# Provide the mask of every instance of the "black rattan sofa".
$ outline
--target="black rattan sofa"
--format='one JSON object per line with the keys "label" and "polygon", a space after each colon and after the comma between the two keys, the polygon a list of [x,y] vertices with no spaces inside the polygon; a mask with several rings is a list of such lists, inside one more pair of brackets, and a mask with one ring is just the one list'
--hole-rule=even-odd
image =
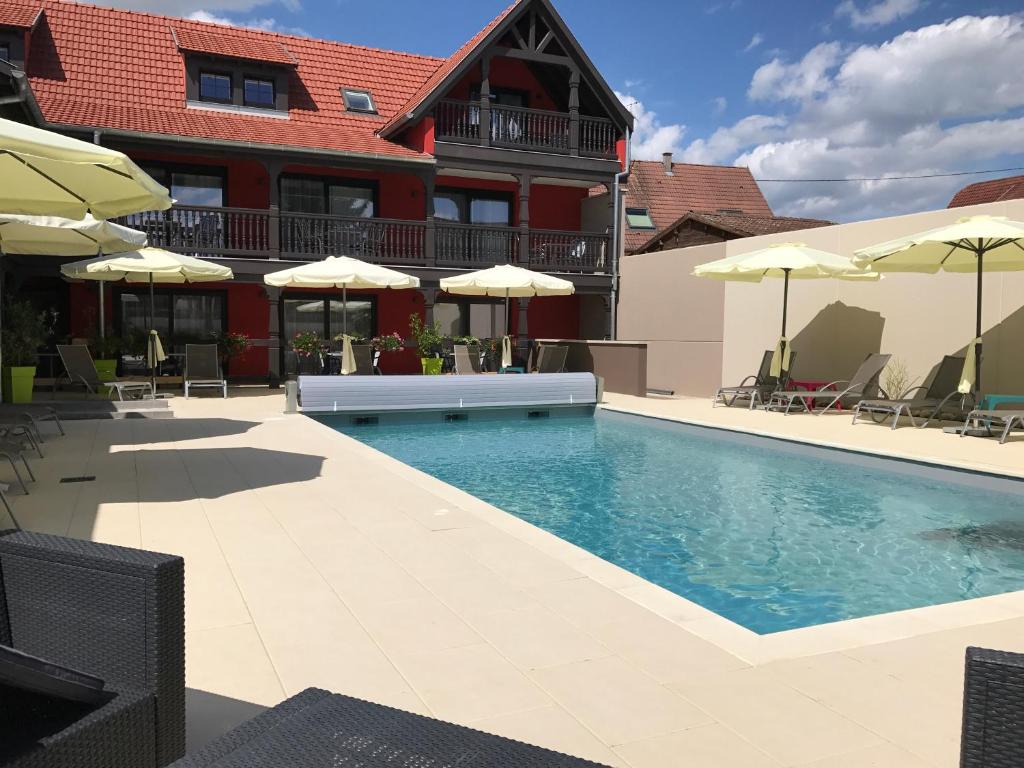
{"label": "black rattan sofa", "polygon": [[104,704],[84,709],[80,704],[56,702],[32,693],[3,689],[6,700],[0,703],[0,765],[21,768],[160,768],[185,754],[184,622],[183,560],[177,557],[23,531],[0,531],[0,644],[102,678],[113,698]]}
{"label": "black rattan sofa", "polygon": [[1024,765],[1024,654],[969,647],[966,652],[963,718],[961,742],[961,768],[1019,768]]}

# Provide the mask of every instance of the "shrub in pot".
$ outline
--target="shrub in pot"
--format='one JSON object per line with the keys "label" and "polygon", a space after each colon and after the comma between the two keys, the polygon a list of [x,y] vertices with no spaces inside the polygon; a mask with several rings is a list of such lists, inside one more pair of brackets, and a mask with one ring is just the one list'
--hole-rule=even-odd
{"label": "shrub in pot", "polygon": [[443,339],[439,322],[435,321],[431,326],[426,325],[417,313],[412,313],[409,320],[410,338],[415,341],[420,356],[423,375],[437,375],[441,373],[443,362],[441,355]]}
{"label": "shrub in pot", "polygon": [[232,359],[243,356],[248,350],[251,344],[249,336],[243,333],[232,332],[212,333],[218,349],[223,375],[228,376],[230,363]]}
{"label": "shrub in pot", "polygon": [[118,336],[108,335],[100,336],[97,331],[90,338],[88,343],[100,381],[114,381],[117,376],[116,371],[118,360],[118,356],[122,347],[122,340]]}
{"label": "shrub in pot", "polygon": [[45,344],[49,333],[49,313],[37,311],[28,301],[9,302],[4,309],[4,322],[0,340],[2,357],[3,397],[5,402],[24,403],[31,402],[39,348]]}
{"label": "shrub in pot", "polygon": [[323,353],[326,345],[319,333],[310,331],[297,332],[291,342],[291,346],[297,357],[298,372],[303,374],[312,373],[321,373],[323,369]]}

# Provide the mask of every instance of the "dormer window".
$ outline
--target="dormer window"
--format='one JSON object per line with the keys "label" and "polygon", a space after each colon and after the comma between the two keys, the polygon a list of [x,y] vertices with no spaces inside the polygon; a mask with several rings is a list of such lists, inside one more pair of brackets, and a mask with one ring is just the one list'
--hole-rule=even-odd
{"label": "dormer window", "polygon": [[656,228],[647,208],[625,208],[626,221],[629,228],[635,230],[653,230]]}
{"label": "dormer window", "polygon": [[4,42],[0,42],[0,60],[6,61],[10,61],[10,48],[8,44]]}
{"label": "dormer window", "polygon": [[273,80],[251,77],[245,77],[243,87],[243,104],[250,107],[267,108],[273,109],[275,105],[275,85]]}
{"label": "dormer window", "polygon": [[232,79],[230,74],[202,71],[199,80],[199,99],[203,101],[226,104],[232,103],[233,97]]}
{"label": "dormer window", "polygon": [[371,93],[366,90],[343,88],[342,93],[345,107],[347,111],[372,114],[376,114],[377,112]]}

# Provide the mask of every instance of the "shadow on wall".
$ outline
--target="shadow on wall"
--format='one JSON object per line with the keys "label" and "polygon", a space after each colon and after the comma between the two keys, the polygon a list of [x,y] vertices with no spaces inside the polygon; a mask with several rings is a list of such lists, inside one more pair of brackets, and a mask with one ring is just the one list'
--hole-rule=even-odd
{"label": "shadow on wall", "polygon": [[[1024,307],[1021,307],[1000,322],[983,333],[983,353],[982,386],[983,391],[989,393],[1014,394],[1024,394],[1024,356],[1020,353],[1024,345]],[[958,355],[966,355],[967,345],[956,351]]]}
{"label": "shadow on wall", "polygon": [[821,379],[832,380],[850,376],[869,354],[880,352],[885,320],[880,313],[849,305],[837,301],[823,308],[791,341],[793,350],[800,354],[793,373],[796,379]]}

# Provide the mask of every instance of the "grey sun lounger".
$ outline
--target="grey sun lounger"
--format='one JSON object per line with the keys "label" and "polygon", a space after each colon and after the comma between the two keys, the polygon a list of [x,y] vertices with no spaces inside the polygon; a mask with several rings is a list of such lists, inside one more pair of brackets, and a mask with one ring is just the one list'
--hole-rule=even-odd
{"label": "grey sun lounger", "polygon": [[[107,387],[111,398],[116,391],[119,401],[134,397],[141,398],[148,394],[151,398],[154,394],[151,382],[134,382],[124,381],[102,382],[100,379],[88,347],[84,345],[75,344],[73,345],[57,345],[58,354],[65,368],[65,373],[70,383],[83,385],[89,394],[96,394],[101,386]],[[55,390],[59,381],[54,384]]]}
{"label": "grey sun lounger", "polygon": [[482,373],[480,362],[479,348],[474,345],[466,345],[458,344],[453,346],[454,363],[455,373],[458,375],[474,375]]}
{"label": "grey sun lounger", "polygon": [[982,421],[990,423],[997,422],[1001,423],[1003,427],[999,442],[1004,445],[1011,431],[1016,428],[1024,428],[1024,410],[997,409],[991,410],[976,409],[971,411],[967,414],[963,427],[958,431],[961,437],[965,436],[972,422]]}
{"label": "grey sun lounger", "polygon": [[568,347],[561,345],[542,345],[538,351],[537,362],[537,373],[549,374],[554,373],[561,373],[564,369],[568,351]]}
{"label": "grey sun lounger", "polygon": [[375,372],[373,362],[373,350],[371,346],[367,345],[352,345],[353,358],[356,368],[354,372],[355,375],[374,375]]}
{"label": "grey sun lounger", "polygon": [[[881,421],[892,415],[892,429],[896,429],[901,415],[908,416],[912,426],[920,428],[926,427],[933,420],[944,417],[963,418],[973,405],[973,397],[957,392],[964,365],[964,357],[947,355],[942,360],[930,385],[915,387],[907,393],[924,390],[924,397],[912,398],[860,400],[854,408],[852,423],[856,423],[859,417],[865,413],[875,416],[882,416]],[[920,425],[914,420],[917,414],[928,414]]]}
{"label": "grey sun lounger", "polygon": [[[876,398],[881,390],[877,381],[892,355],[875,353],[868,356],[849,380],[836,380],[825,385],[822,389],[815,392],[804,390],[777,391],[772,393],[766,408],[772,410],[781,410],[787,415],[797,403],[803,411],[823,414],[840,404],[845,400],[855,398],[859,400]],[[820,410],[814,410],[806,400],[830,398],[828,404]]]}
{"label": "grey sun lounger", "polygon": [[202,388],[212,388],[221,390],[223,398],[227,398],[227,382],[221,370],[218,348],[216,344],[186,344],[185,365],[183,381],[185,398],[187,399],[191,389]]}
{"label": "grey sun lounger", "polygon": [[784,389],[787,384],[797,356],[797,352],[790,352],[789,371],[784,371],[781,377],[775,377],[770,374],[773,350],[766,350],[764,354],[757,374],[748,375],[739,385],[719,388],[714,395],[712,407],[721,404],[731,408],[738,400],[749,401],[748,407],[752,409],[759,403],[767,402],[772,392],[780,389]]}

